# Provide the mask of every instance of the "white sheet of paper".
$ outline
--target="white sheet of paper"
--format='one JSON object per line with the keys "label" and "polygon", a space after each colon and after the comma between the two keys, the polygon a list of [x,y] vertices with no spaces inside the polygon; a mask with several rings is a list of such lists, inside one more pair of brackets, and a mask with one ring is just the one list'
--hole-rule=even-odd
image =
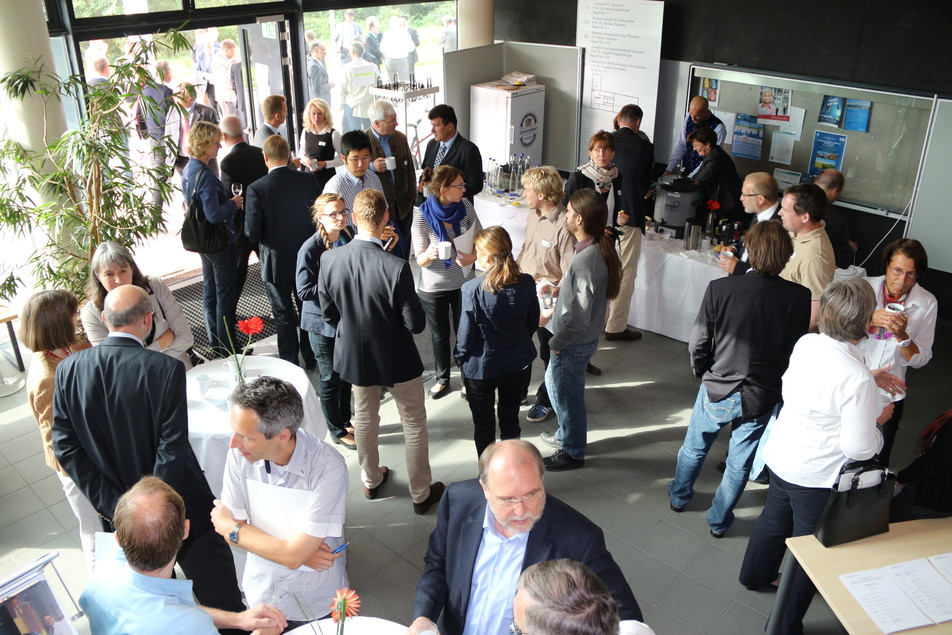
{"label": "white sheet of paper", "polygon": [[806,110],[802,108],[791,106],[788,112],[790,118],[788,122],[782,122],[777,130],[783,132],[793,134],[796,141],[800,141]]}
{"label": "white sheet of paper", "polygon": [[919,607],[934,622],[939,623],[952,620],[952,584],[941,575],[926,558],[921,558],[885,567],[889,574],[900,587]]}
{"label": "white sheet of paper", "polygon": [[772,139],[769,160],[773,162],[787,165],[791,164],[794,144],[794,134],[777,131],[773,134]]}
{"label": "white sheet of paper", "polygon": [[[469,227],[469,229],[458,236],[453,241],[458,252],[463,252],[469,254],[474,253],[474,246],[475,224],[474,224]],[[464,278],[469,275],[473,265],[470,265],[462,268]]]}
{"label": "white sheet of paper", "polygon": [[728,145],[732,144],[734,133],[735,113],[731,112],[711,111],[724,123],[726,130],[725,138],[722,145]]}
{"label": "white sheet of paper", "polygon": [[794,171],[786,170],[779,168],[775,168],[774,172],[774,176],[778,183],[780,190],[782,191],[789,187],[800,183],[801,173]]}
{"label": "white sheet of paper", "polygon": [[[248,511],[250,524],[267,533],[283,540],[290,540],[297,532],[306,510],[312,493],[306,490],[297,490],[251,480],[247,480],[248,490]],[[262,558],[264,562],[269,562],[274,566],[282,566]],[[312,569],[302,566],[299,570],[312,571]],[[258,557],[253,554],[249,553],[249,557]]]}
{"label": "white sheet of paper", "polygon": [[900,588],[885,569],[881,568],[847,574],[839,576],[842,582],[879,628],[887,634],[918,627],[929,625],[933,623]]}
{"label": "white sheet of paper", "polygon": [[942,554],[930,557],[929,560],[934,567],[949,581],[952,582],[952,552]]}

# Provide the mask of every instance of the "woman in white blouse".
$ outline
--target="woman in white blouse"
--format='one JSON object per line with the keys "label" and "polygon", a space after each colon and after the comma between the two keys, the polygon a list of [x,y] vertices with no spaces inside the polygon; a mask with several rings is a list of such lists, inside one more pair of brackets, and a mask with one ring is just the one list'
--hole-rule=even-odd
{"label": "woman in white blouse", "polygon": [[[889,418],[893,406],[878,396],[877,385],[894,385],[900,381],[883,370],[877,371],[877,377],[867,368],[857,342],[865,337],[875,305],[875,299],[868,283],[857,277],[831,283],[821,296],[818,317],[820,334],[806,334],[797,342],[782,381],[783,406],[764,450],[770,484],[764,508],[752,531],[740,573],[740,582],[752,590],[775,584],[784,553],[786,538],[813,533],[833,485],[844,463],[872,458],[880,449],[883,439],[877,425]],[[802,570],[797,572],[781,626],[782,633],[802,633],[802,622],[816,589]]]}
{"label": "woman in white blouse", "polygon": [[143,275],[135,262],[129,249],[115,242],[107,241],[97,247],[90,264],[90,279],[86,289],[88,299],[81,312],[81,321],[90,343],[94,346],[99,345],[109,332],[101,316],[103,303],[108,292],[121,285],[132,284],[146,290],[154,312],[153,329],[144,342],[146,347],[181,360],[187,369],[193,368],[187,351],[193,346],[194,340],[190,326],[179,304],[165,283],[157,277]]}

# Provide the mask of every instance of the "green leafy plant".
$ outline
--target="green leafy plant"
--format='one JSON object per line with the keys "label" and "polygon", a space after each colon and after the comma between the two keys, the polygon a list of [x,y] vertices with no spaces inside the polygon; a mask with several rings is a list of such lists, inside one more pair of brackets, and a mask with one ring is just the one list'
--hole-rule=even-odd
{"label": "green leafy plant", "polygon": [[[153,192],[158,192],[164,202],[171,196],[171,163],[165,160],[165,153],[174,152],[174,144],[166,136],[159,145],[156,162],[140,160],[136,153],[130,156],[130,135],[135,135],[134,113],[137,109],[154,110],[163,106],[142,93],[145,87],[157,85],[146,65],[163,54],[188,50],[190,44],[177,30],[151,38],[141,38],[128,54],[114,62],[109,80],[91,86],[81,74],[62,79],[36,63],[0,77],[0,87],[10,99],[23,100],[29,96],[39,97],[44,107],[44,131],[41,148],[31,149],[10,138],[0,143],[0,223],[10,232],[24,238],[32,231],[45,236],[27,262],[0,264],[0,297],[10,299],[21,285],[24,267],[32,267],[37,286],[69,289],[82,299],[89,271],[89,261],[99,243],[109,240],[128,246],[159,234],[164,228],[161,205],[154,203]],[[49,112],[67,99],[85,105],[85,116],[79,126],[53,139],[49,129]]]}

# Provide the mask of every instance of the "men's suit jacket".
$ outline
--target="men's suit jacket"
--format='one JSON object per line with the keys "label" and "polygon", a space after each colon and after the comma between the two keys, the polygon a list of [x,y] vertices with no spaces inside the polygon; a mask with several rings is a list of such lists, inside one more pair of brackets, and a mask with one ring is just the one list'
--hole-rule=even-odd
{"label": "men's suit jacket", "polygon": [[280,133],[266,124],[262,124],[257,130],[253,139],[253,145],[260,147],[263,147],[265,142],[269,137]]}
{"label": "men's suit jacket", "polygon": [[781,377],[787,368],[794,345],[800,337],[808,332],[811,312],[810,290],[802,285],[790,282],[779,277],[752,273],[745,275],[720,278],[709,283],[689,339],[690,364],[695,375],[703,381],[711,402],[720,401],[739,388],[744,418],[749,421],[768,412],[781,400]]}
{"label": "men's suit jacket", "polygon": [[[483,189],[484,175],[481,155],[477,146],[459,133],[456,139],[442,160],[441,165],[451,165],[463,171],[466,187],[464,196],[472,202],[474,197]],[[436,139],[431,139],[428,143],[423,161],[423,167],[433,167],[440,144]]]}
{"label": "men's suit jacket", "polygon": [[359,386],[392,386],[419,377],[424,369],[412,335],[422,332],[425,326],[425,314],[415,290],[410,267],[406,260],[384,250],[376,243],[364,240],[355,240],[342,247],[333,249],[322,255],[318,284],[319,302],[323,311],[325,322],[336,329],[334,368],[344,381]]}
{"label": "men's suit jacket", "polygon": [[[412,212],[413,206],[416,199],[416,176],[406,135],[396,130],[389,139],[389,145],[397,166],[392,175],[389,170],[376,173],[382,185],[392,219],[398,218],[402,219]],[[371,129],[364,131],[371,144],[371,161],[381,157],[385,157],[380,141]]]}
{"label": "men's suit jacket", "polygon": [[[437,527],[431,534],[425,560],[425,569],[418,583],[414,607],[414,617],[424,616],[435,622],[442,612],[440,631],[443,635],[458,635],[463,632],[469,603],[474,568],[483,533],[483,523],[487,502],[477,479],[450,484],[439,506]],[[623,574],[606,547],[602,530],[573,508],[551,495],[547,495],[543,515],[529,533],[522,569],[543,561],[566,558],[581,562],[591,568],[605,584],[620,606],[621,620],[643,620],[641,611]]]}
{"label": "men's suit jacket", "polygon": [[[221,180],[226,192],[232,194],[232,184],[239,183],[243,186],[243,195],[247,198],[249,186],[269,173],[261,148],[254,146],[242,141],[234,145],[231,150],[221,161]],[[234,219],[236,231],[241,231],[240,241],[245,231],[245,222],[246,212],[244,206],[236,212]]]}
{"label": "men's suit jacket", "polygon": [[118,498],[143,476],[151,474],[163,479],[183,497],[192,528],[190,535],[197,537],[212,529],[209,515],[213,505],[213,496],[189,443],[185,369],[181,362],[159,352],[146,349],[133,339],[110,335],[99,345],[73,355],[58,365],[56,372],[52,438],[54,451],[61,465],[101,515],[111,520]]}
{"label": "men's suit jacket", "polygon": [[621,200],[621,209],[629,215],[629,225],[643,228],[645,220],[645,201],[644,196],[650,186],[650,178],[654,160],[654,145],[644,140],[638,133],[627,127],[622,127],[613,133],[615,153],[614,162],[622,178]]}
{"label": "men's suit jacket", "polygon": [[136,124],[143,138],[147,137],[157,141],[165,134],[167,117],[173,101],[172,97],[173,91],[163,84],[157,82],[146,85],[142,90],[142,97],[137,107]]}
{"label": "men's suit jacket", "polygon": [[307,75],[310,98],[319,98],[324,100],[330,104],[331,94],[331,90],[329,76],[325,64],[309,56],[307,63]]}
{"label": "men's suit jacket", "polygon": [[311,216],[311,206],[320,194],[317,183],[311,174],[292,170],[282,165],[249,186],[247,190],[245,232],[250,241],[260,243],[261,274],[264,282],[293,284],[295,279],[297,253],[301,246],[315,232]]}

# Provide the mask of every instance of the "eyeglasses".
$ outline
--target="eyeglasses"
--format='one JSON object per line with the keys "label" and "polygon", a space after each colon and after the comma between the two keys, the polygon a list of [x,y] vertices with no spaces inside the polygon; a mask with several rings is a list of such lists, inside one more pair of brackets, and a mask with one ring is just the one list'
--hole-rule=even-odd
{"label": "eyeglasses", "polygon": [[346,210],[342,211],[338,211],[322,214],[323,217],[340,218],[345,218],[347,214]]}
{"label": "eyeglasses", "polygon": [[519,628],[516,624],[514,618],[509,627],[509,632],[513,635],[530,635]]}
{"label": "eyeglasses", "polygon": [[918,276],[916,271],[905,271],[899,268],[892,268],[888,270],[890,274],[896,277],[901,277],[910,280],[914,279]]}
{"label": "eyeglasses", "polygon": [[521,497],[511,497],[505,498],[497,497],[496,501],[498,505],[506,507],[514,507],[520,503],[525,504],[531,504],[541,500],[545,497],[544,491],[536,491]]}
{"label": "eyeglasses", "polygon": [[446,186],[444,187],[452,188],[465,189],[466,187],[465,183],[461,183],[463,184],[451,185]]}
{"label": "eyeglasses", "polygon": [[740,196],[743,198],[748,197],[761,196],[761,194],[759,193],[753,193],[749,194],[745,193],[741,193]]}

